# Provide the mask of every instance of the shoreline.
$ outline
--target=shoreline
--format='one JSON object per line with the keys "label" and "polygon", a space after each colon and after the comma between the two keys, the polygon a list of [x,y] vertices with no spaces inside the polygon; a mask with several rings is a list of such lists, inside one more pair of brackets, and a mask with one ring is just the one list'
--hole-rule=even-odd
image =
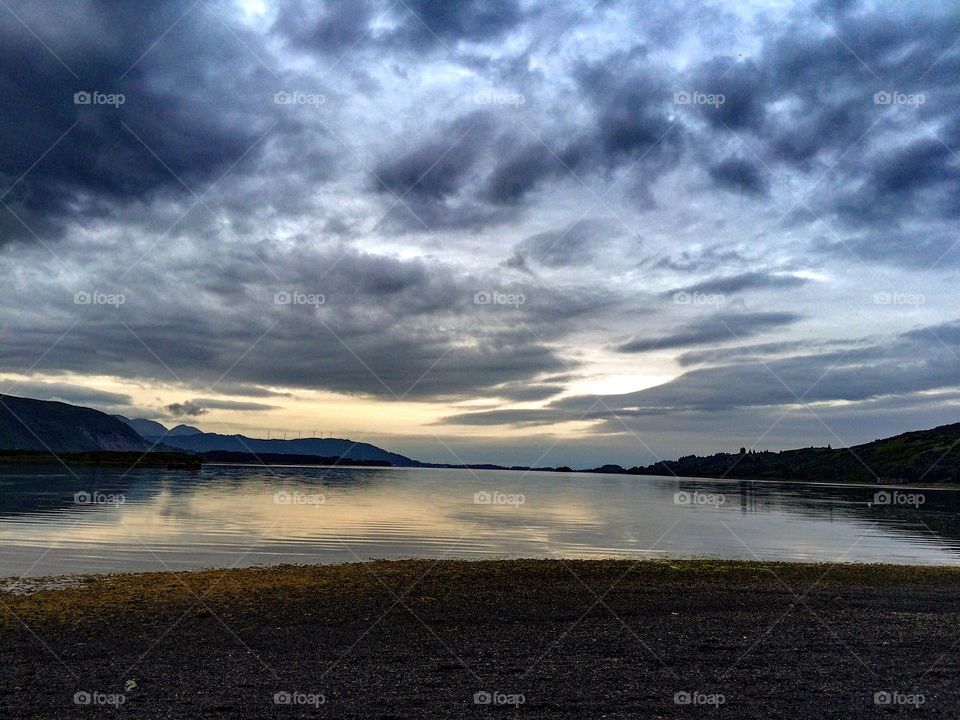
{"label": "shoreline", "polygon": [[195,471],[200,469],[202,464],[199,458],[185,453],[155,451],[96,451],[53,453],[32,451],[2,450],[0,454],[0,465],[49,464],[55,465],[104,466],[133,469],[138,468],[154,468],[177,469]]}
{"label": "shoreline", "polygon": [[533,472],[548,472],[567,476],[626,477],[679,481],[726,483],[752,483],[782,485],[802,485],[847,488],[873,488],[889,490],[946,491],[960,490],[960,483],[950,483],[918,485],[909,482],[868,480],[860,481],[845,481],[810,479],[778,479],[754,477],[720,477],[673,475],[668,473],[648,474],[628,472],[601,472],[594,469],[583,470],[554,468],[488,467],[445,465],[425,463],[414,466],[405,466],[378,464],[374,461],[348,461],[315,463],[297,462],[288,463],[214,459],[209,461],[200,454],[165,452],[121,452],[103,451],[68,453],[43,453],[32,451],[0,451],[0,465],[49,464],[72,466],[97,466],[133,469],[165,469],[195,472],[205,467],[239,467],[401,470],[407,471],[446,470],[477,472],[510,472],[526,474]]}
{"label": "shoreline", "polygon": [[472,567],[495,564],[516,565],[582,564],[586,566],[630,566],[635,573],[660,570],[665,566],[684,570],[688,579],[701,574],[723,572],[787,573],[799,579],[818,573],[828,573],[834,583],[939,584],[956,582],[960,587],[960,565],[877,562],[739,559],[721,556],[700,555],[691,557],[581,558],[547,558],[539,557],[517,558],[431,558],[427,557],[351,559],[343,562],[262,564],[239,567],[206,566],[188,569],[131,570],[28,576],[0,575],[0,600],[8,593],[27,595],[40,591],[83,588],[93,592],[105,590],[105,586],[161,583],[163,578],[176,577],[180,579],[211,575],[236,577],[238,581],[248,583],[251,588],[261,584],[261,577],[277,574],[281,577],[306,576],[325,569],[346,568],[353,570],[376,566],[395,566],[399,568],[417,564]]}
{"label": "shoreline", "polygon": [[[0,705],[11,718],[87,718],[90,708],[73,703],[76,692],[124,699],[119,711],[134,717],[322,717],[369,718],[504,717],[518,709],[530,717],[698,717],[719,707],[704,707],[709,698],[731,717],[879,717],[890,708],[874,703],[878,693],[923,699],[923,709],[950,713],[960,700],[954,645],[960,606],[960,569],[947,567],[700,560],[410,560],[77,577],[70,586],[21,594],[1,592]],[[523,698],[522,707],[497,706],[496,694]],[[473,702],[479,692],[495,697],[489,706]]]}

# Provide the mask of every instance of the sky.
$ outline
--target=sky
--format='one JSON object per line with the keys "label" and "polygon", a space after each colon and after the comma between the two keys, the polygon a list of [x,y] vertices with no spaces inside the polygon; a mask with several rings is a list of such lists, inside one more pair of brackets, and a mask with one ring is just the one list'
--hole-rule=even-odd
{"label": "sky", "polygon": [[960,233],[960,11],[954,2],[734,2],[542,0],[73,0],[4,0],[0,13],[0,392],[98,407],[112,413],[259,437],[335,436],[367,441],[422,460],[589,467],[609,461],[627,466],[692,453],[850,444],[958,420],[960,405]]}

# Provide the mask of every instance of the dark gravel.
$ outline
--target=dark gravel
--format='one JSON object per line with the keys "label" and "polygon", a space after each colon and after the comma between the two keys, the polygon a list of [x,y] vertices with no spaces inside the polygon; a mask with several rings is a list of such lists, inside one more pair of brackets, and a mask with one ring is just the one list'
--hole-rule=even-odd
{"label": "dark gravel", "polygon": [[[887,717],[895,713],[952,718],[960,716],[960,577],[956,572],[918,569],[691,562],[661,563],[527,561],[482,563],[407,561],[361,565],[125,576],[88,581],[81,587],[19,595],[1,592],[0,715],[10,718],[130,717],[135,718],[686,718],[842,718]],[[498,693],[495,704],[475,704],[475,693]],[[98,693],[87,706],[74,703],[77,692]]]}

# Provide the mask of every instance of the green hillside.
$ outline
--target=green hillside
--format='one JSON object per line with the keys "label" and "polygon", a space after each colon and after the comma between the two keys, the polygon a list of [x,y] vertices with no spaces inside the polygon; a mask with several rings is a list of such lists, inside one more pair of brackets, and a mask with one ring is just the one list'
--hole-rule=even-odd
{"label": "green hillside", "polygon": [[859,482],[960,483],[960,422],[928,430],[912,432],[848,448],[811,448],[774,452],[723,453],[702,457],[692,455],[643,467],[635,467],[626,472],[633,474],[664,475],[716,478],[801,480],[827,482]]}
{"label": "green hillside", "polygon": [[144,451],[149,446],[132,428],[111,416],[97,410],[51,401],[42,401],[0,394],[0,450],[27,450],[60,453],[102,451]]}

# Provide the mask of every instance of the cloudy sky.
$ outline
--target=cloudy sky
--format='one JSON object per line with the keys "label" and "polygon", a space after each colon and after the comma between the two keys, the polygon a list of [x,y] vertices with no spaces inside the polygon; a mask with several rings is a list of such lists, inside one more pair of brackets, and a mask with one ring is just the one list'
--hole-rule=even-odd
{"label": "cloudy sky", "polygon": [[366,440],[424,460],[576,465],[647,462],[688,452],[851,443],[957,420],[960,415],[960,233],[960,12],[954,2],[744,1],[735,2],[544,0],[3,0],[0,10],[0,379],[10,394],[67,400],[127,415],[260,436],[319,432]]}

